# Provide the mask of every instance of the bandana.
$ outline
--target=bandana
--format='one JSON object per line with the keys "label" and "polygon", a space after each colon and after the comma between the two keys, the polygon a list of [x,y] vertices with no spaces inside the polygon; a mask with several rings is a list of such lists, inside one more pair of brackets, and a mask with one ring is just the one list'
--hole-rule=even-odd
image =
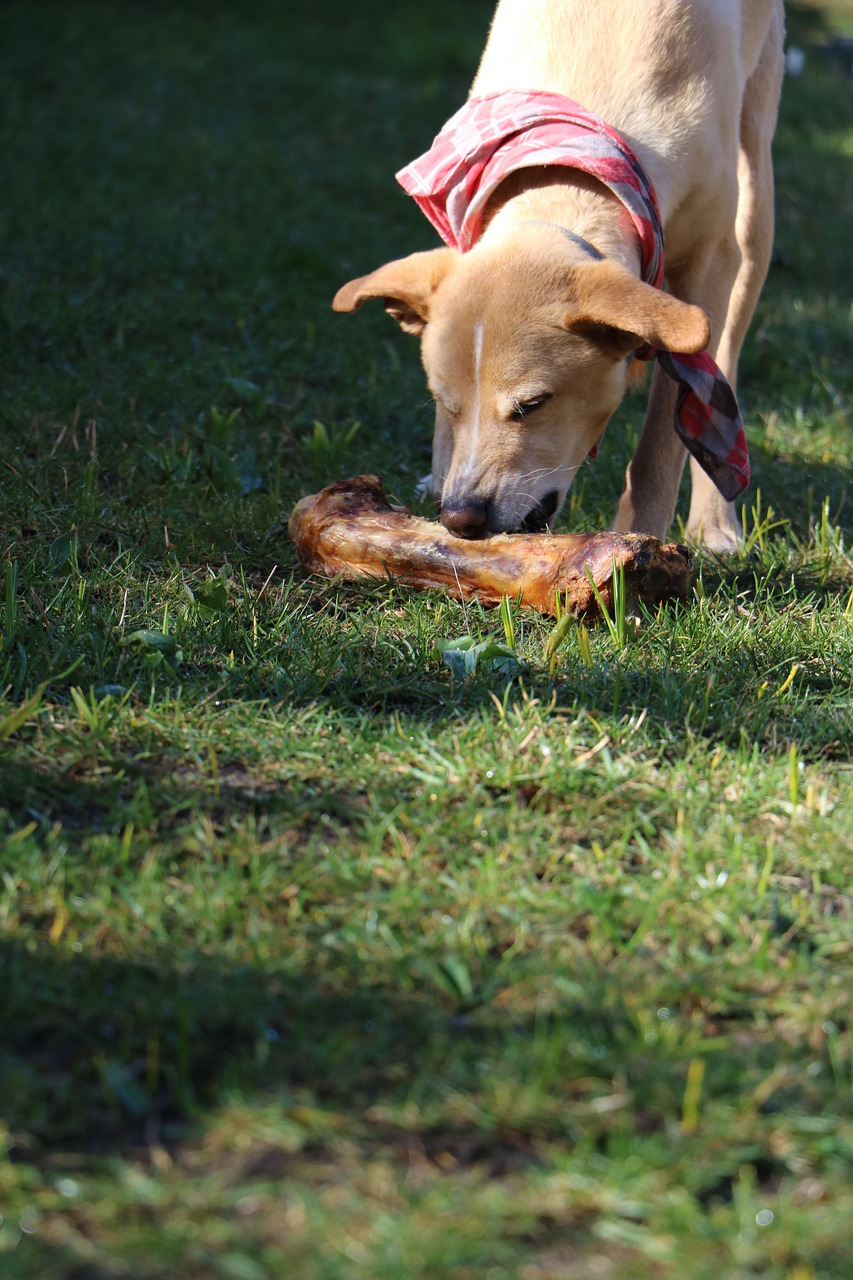
{"label": "bandana", "polygon": [[[640,244],[642,280],[661,289],[664,277],[664,236],[655,192],[636,155],[621,136],[598,117],[561,95],[537,91],[509,90],[472,98],[445,124],[429,151],[395,175],[449,246],[465,252],[472,248],[481,234],[486,205],[500,183],[513,171],[529,166],[564,165],[591,174],[609,188],[629,212]],[[674,423],[676,433],[728,501],[733,501],[749,484],[749,460],[744,430],[734,393],[709,353],[688,354],[657,350],[646,344],[634,354],[641,359],[656,358],[666,375],[679,386]]]}

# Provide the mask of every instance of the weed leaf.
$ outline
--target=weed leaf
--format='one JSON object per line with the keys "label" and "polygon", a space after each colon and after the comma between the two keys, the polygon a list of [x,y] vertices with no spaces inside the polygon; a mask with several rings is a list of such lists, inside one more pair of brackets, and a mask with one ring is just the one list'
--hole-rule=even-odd
{"label": "weed leaf", "polygon": [[229,605],[226,583],[220,578],[215,578],[204,583],[194,594],[195,601],[204,608],[219,613],[228,613]]}
{"label": "weed leaf", "polygon": [[156,630],[140,629],[130,635],[124,643],[136,647],[141,653],[147,665],[153,670],[163,665],[171,674],[176,674],[183,656],[174,636]]}
{"label": "weed leaf", "polygon": [[70,569],[76,572],[78,568],[78,537],[76,531],[72,531],[66,534],[62,535],[51,543],[49,550],[50,567],[53,573],[57,574],[66,572]]}
{"label": "weed leaf", "polygon": [[472,978],[468,966],[459,956],[447,955],[439,962],[435,976],[439,984],[447,994],[460,999],[467,1004],[472,1002],[474,997],[474,990]]}
{"label": "weed leaf", "polygon": [[255,383],[247,379],[232,376],[224,377],[224,382],[235,395],[249,405],[255,405],[264,402],[264,393]]}
{"label": "weed leaf", "polygon": [[215,490],[220,491],[243,492],[243,485],[237,463],[225,450],[214,444],[208,444],[206,451],[205,462],[207,474]]}
{"label": "weed leaf", "polygon": [[131,634],[128,638],[128,643],[135,642],[143,646],[157,650],[167,656],[173,656],[176,650],[176,642],[173,636],[164,633],[156,630],[140,629]]}
{"label": "weed leaf", "polygon": [[471,635],[454,639],[437,641],[433,651],[450,669],[454,679],[468,679],[479,673],[489,673],[510,678],[519,671],[521,665],[510,648],[493,640],[477,642]]}

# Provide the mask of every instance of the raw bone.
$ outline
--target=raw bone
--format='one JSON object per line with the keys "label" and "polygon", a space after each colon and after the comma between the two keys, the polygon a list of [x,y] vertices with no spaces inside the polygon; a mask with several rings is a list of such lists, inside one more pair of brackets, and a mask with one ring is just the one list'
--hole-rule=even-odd
{"label": "raw bone", "polygon": [[443,588],[458,599],[475,597],[485,604],[498,604],[503,596],[520,599],[521,604],[555,616],[558,594],[562,610],[590,617],[600,612],[587,569],[607,607],[612,608],[614,569],[623,570],[629,609],[639,600],[650,603],[687,597],[693,565],[687,547],[661,543],[651,536],[602,532],[558,534],[499,534],[475,541],[455,537],[442,526],[389,505],[380,481],[375,475],[366,475],[335,483],[298,501],[290,517],[289,534],[306,569],[330,577],[398,578],[417,589]]}

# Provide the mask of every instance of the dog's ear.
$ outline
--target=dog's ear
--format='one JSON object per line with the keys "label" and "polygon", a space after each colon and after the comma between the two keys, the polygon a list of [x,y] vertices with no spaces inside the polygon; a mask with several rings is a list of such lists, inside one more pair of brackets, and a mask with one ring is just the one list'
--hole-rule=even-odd
{"label": "dog's ear", "polygon": [[566,327],[573,332],[597,334],[623,356],[644,343],[649,343],[657,348],[686,354],[705,350],[710,340],[710,326],[706,314],[700,307],[683,302],[675,297],[640,281],[626,269],[610,261],[574,269],[572,277],[573,304],[565,319]]}
{"label": "dog's ear", "polygon": [[445,248],[431,251],[416,253],[406,258],[390,262],[368,275],[349,282],[340,289],[333,300],[333,310],[340,312],[353,312],[369,299],[381,298],[386,311],[396,319],[406,333],[421,334],[428,321],[430,300],[435,291],[452,268],[454,261],[458,256],[454,250]]}

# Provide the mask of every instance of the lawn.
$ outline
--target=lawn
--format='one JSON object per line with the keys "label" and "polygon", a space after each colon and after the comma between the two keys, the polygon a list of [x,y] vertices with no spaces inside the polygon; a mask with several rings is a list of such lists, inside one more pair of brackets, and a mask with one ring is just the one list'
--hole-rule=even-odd
{"label": "lawn", "polygon": [[[406,503],[429,462],[431,412],[415,343],[376,310],[335,317],[329,301],[344,280],[436,241],[392,174],[425,147],[466,93],[492,10],[489,0],[430,5],[256,0],[7,0],[0,15],[0,434],[0,1274],[7,1280],[455,1280],[847,1280],[853,1264],[853,505],[851,501],[853,85],[838,36],[853,33],[853,4],[792,6],[791,39],[806,51],[804,74],[786,79],[777,144],[777,254],[742,364],[741,391],[753,462],[742,555],[699,559],[691,603],[644,615],[630,641],[575,624],[555,649],[552,620],[377,584],[307,580],[286,537],[291,504],[324,483],[371,469]],[[605,528],[642,417],[642,394],[633,394],[573,490],[562,527]],[[511,648],[515,672],[484,663],[467,679],[446,666],[438,646],[466,635]]]}

